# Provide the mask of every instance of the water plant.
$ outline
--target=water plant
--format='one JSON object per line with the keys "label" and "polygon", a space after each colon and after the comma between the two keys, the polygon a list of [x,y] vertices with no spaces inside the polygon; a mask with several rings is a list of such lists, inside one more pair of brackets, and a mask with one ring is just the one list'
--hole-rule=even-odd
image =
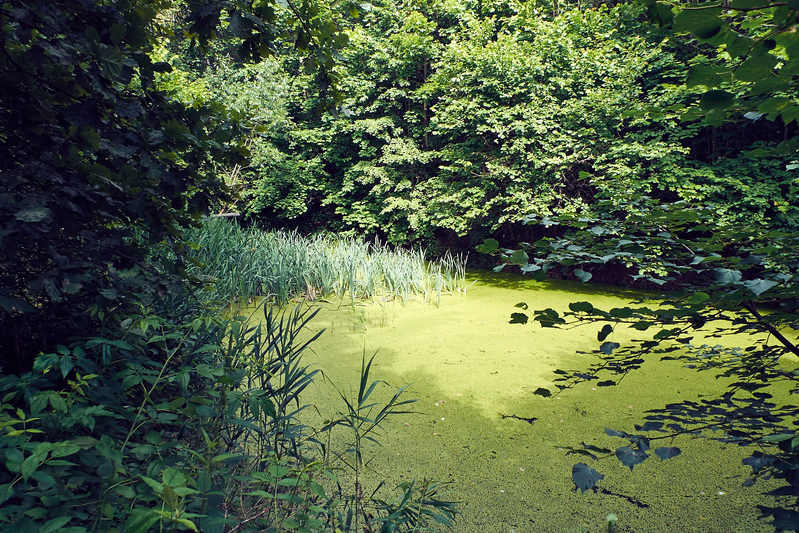
{"label": "water plant", "polygon": [[188,239],[193,243],[189,252],[189,273],[212,283],[213,290],[219,297],[229,301],[239,299],[246,301],[263,296],[281,305],[293,297],[302,296],[310,300],[332,296],[354,300],[364,298],[398,298],[404,300],[416,295],[438,303],[442,293],[465,292],[465,256],[447,253],[435,261],[428,261],[421,249],[393,249],[377,240],[370,242],[327,235],[303,236],[296,232],[286,231],[267,232],[254,228],[241,228],[237,223],[219,219],[208,219],[200,227],[188,230]]}

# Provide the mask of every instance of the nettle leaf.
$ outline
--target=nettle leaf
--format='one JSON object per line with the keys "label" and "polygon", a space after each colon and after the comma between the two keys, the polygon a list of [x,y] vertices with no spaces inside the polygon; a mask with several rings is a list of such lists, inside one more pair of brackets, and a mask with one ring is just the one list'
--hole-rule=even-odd
{"label": "nettle leaf", "polygon": [[657,447],[654,451],[657,456],[663,461],[677,456],[681,454],[681,449],[677,447]]}
{"label": "nettle leaf", "polygon": [[572,480],[578,490],[579,489],[583,492],[590,489],[594,489],[600,480],[604,479],[604,475],[595,470],[584,463],[578,463],[573,466],[572,473]]}
{"label": "nettle leaf", "polygon": [[635,466],[645,461],[650,456],[643,451],[634,449],[628,446],[624,446],[616,449],[616,455],[619,460],[632,471]]}
{"label": "nettle leaf", "polygon": [[609,324],[605,324],[599,331],[596,335],[596,339],[600,342],[604,341],[613,331],[613,327]]}

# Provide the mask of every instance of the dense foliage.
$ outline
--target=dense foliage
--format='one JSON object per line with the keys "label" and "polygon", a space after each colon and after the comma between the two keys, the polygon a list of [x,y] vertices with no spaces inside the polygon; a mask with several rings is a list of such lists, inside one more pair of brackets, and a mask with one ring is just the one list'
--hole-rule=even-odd
{"label": "dense foliage", "polygon": [[[699,88],[696,100],[676,109],[685,120],[702,114],[710,124],[724,124],[742,113],[747,120],[771,119],[771,128],[783,130],[784,140],[769,149],[780,157],[787,179],[767,196],[766,218],[736,219],[719,216],[719,204],[703,198],[685,198],[678,201],[641,197],[629,202],[612,197],[597,199],[593,213],[549,218],[530,216],[525,222],[553,230],[553,236],[516,250],[501,250],[496,240],[487,240],[480,248],[539,276],[553,268],[586,282],[612,265],[630,278],[672,290],[658,306],[638,304],[606,310],[575,301],[564,315],[553,309],[534,310],[533,317],[544,328],[569,324],[603,324],[598,333],[597,361],[586,371],[558,370],[557,387],[563,391],[580,382],[597,380],[597,386],[611,386],[653,358],[679,360],[698,371],[711,371],[730,380],[727,391],[719,398],[677,401],[650,412],[634,432],[608,428],[605,434],[628,441],[614,450],[586,444],[569,450],[595,460],[614,456],[630,470],[650,457],[652,442],[686,435],[759,448],[742,462],[753,470],[745,485],[751,485],[760,477],[781,479],[784,485],[768,494],[790,498],[760,509],[778,531],[799,529],[799,414],[794,401],[781,405],[774,400],[772,387],[783,383],[791,395],[798,394],[797,373],[788,360],[799,355],[795,332],[799,327],[799,275],[796,189],[795,164],[797,137],[788,135],[788,124],[796,119],[794,77],[796,72],[795,7],[734,1],[724,13],[720,6],[677,7],[659,3],[650,5],[650,15],[677,32],[691,31],[689,46],[711,45],[707,54],[694,62],[686,84]],[[596,489],[604,476],[583,462],[574,465],[572,479],[579,490]],[[612,339],[614,330],[621,324],[633,328],[643,337],[625,345]],[[748,334],[746,345],[738,347],[708,343],[706,339]],[[775,173],[765,171],[750,178],[749,188],[773,183]],[[681,454],[679,447],[663,446],[653,450],[662,461]],[[752,207],[727,201],[722,204],[749,215]],[[525,324],[530,315],[517,311],[512,320]]]}
{"label": "dense foliage", "polygon": [[706,91],[698,72],[721,71],[724,64],[706,45],[672,37],[646,21],[645,7],[625,4],[588,10],[568,9],[552,16],[535,3],[510,3],[489,13],[471,4],[440,2],[379,2],[353,23],[337,74],[342,102],[328,111],[309,95],[315,80],[297,71],[296,60],[284,60],[282,83],[262,73],[281,70],[275,63],[244,73],[219,70],[210,79],[235,85],[236,98],[221,97],[239,110],[248,106],[251,125],[251,156],[236,175],[243,198],[241,209],[258,223],[343,230],[379,236],[397,244],[418,241],[431,245],[466,246],[492,234],[507,240],[528,240],[532,233],[519,223],[524,215],[590,212],[598,195],[628,201],[647,194],[664,201],[683,199],[716,206],[718,219],[731,222],[796,221],[794,176],[786,169],[777,143],[793,135],[794,127],[741,117],[718,124],[720,112],[710,116],[684,112]]}

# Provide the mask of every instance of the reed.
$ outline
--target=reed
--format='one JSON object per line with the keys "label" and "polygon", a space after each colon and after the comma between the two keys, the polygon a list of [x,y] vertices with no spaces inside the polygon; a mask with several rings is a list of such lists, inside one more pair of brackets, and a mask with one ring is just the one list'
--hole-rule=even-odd
{"label": "reed", "polygon": [[304,236],[294,231],[264,231],[254,228],[241,228],[237,223],[219,219],[208,219],[200,227],[187,230],[190,244],[188,273],[210,281],[209,288],[215,297],[231,301],[246,301],[265,296],[279,305],[297,297],[312,299],[330,297],[349,298],[353,301],[364,299],[406,299],[420,297],[438,304],[442,294],[465,292],[465,255],[447,253],[438,260],[428,262],[423,251],[418,249],[394,249],[379,241],[365,242],[357,239],[325,235]]}

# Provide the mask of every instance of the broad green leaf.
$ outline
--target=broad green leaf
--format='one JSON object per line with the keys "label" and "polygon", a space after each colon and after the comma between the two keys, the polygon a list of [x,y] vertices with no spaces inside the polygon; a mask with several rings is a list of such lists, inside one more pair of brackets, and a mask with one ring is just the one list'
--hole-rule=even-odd
{"label": "broad green leaf", "polygon": [[722,22],[719,16],[721,13],[721,8],[717,7],[701,7],[699,8],[686,8],[679,12],[674,18],[674,29],[677,31],[683,31],[690,32],[702,39],[708,39],[718,34],[722,27]]}

